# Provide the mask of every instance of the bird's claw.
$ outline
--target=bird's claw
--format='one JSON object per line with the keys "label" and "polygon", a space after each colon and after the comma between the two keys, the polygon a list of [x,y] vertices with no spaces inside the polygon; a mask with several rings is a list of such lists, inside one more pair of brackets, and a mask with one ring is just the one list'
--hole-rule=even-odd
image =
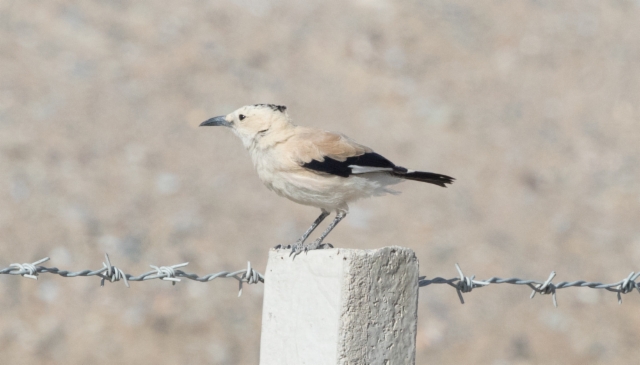
{"label": "bird's claw", "polygon": [[290,257],[293,256],[293,258],[294,258],[302,252],[306,246],[301,242],[299,241],[293,245],[289,245],[290,249],[291,247]]}

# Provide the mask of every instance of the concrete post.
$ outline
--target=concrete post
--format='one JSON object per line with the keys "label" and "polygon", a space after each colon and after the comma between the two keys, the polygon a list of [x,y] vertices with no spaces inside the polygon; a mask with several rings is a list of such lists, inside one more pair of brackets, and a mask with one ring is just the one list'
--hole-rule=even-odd
{"label": "concrete post", "polygon": [[260,365],[415,365],[415,348],[418,292],[418,261],[411,249],[396,246],[372,250],[340,249],[317,250],[301,254],[293,260],[289,257],[289,250],[271,250],[266,271],[260,356]]}

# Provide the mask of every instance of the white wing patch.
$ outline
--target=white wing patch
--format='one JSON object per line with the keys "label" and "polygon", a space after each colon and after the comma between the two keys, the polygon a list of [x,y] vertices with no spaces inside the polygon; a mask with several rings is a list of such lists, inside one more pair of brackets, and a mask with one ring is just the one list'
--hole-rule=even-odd
{"label": "white wing patch", "polygon": [[393,169],[391,168],[374,167],[366,166],[350,165],[348,166],[352,169],[351,173],[354,174],[362,174],[375,172],[379,172],[386,171],[384,172],[393,171]]}

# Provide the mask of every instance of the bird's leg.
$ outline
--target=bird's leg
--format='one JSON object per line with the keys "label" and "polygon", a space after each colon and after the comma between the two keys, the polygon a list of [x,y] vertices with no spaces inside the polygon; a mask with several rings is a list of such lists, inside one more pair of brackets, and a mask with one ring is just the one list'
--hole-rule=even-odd
{"label": "bird's leg", "polygon": [[299,250],[303,245],[305,241],[308,237],[315,229],[330,213],[327,211],[323,209],[321,214],[312,224],[307,230],[296,242],[293,246],[283,247],[282,245],[278,245],[275,247],[276,249],[283,248],[287,248],[291,247],[292,249],[295,247]]}
{"label": "bird's leg", "polygon": [[328,211],[322,210],[322,212],[320,216],[315,220],[305,233],[300,237],[296,243],[298,243],[303,244],[308,237],[323,220],[330,214]]}
{"label": "bird's leg", "polygon": [[324,239],[335,227],[347,214],[347,211],[339,210],[336,215],[336,216],[326,229],[321,235],[321,236],[312,243],[303,247],[305,252],[310,250],[314,250],[320,248],[326,248],[323,246],[334,247],[329,244],[324,244],[322,243]]}

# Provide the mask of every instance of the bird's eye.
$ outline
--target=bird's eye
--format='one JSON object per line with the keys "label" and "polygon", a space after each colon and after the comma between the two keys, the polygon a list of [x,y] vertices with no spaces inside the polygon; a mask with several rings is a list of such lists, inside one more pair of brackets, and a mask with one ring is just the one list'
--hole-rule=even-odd
{"label": "bird's eye", "polygon": [[239,116],[239,120],[241,120],[241,121],[246,118],[246,116],[241,114]]}

